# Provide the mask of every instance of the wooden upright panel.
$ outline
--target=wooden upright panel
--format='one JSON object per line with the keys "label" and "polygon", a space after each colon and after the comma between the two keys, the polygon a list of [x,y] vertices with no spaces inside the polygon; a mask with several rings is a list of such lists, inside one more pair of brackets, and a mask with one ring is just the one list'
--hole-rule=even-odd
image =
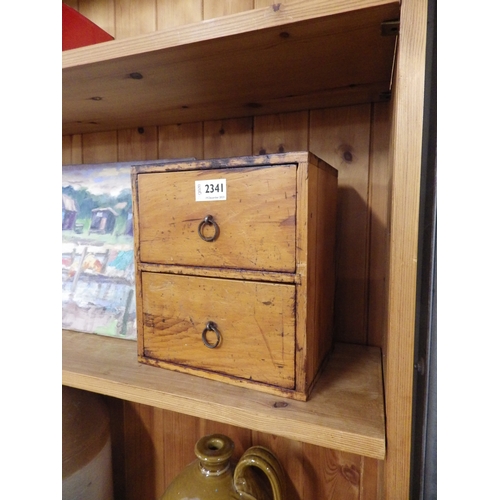
{"label": "wooden upright panel", "polygon": [[148,127],[136,129],[126,129],[118,131],[118,161],[131,161],[152,160],[157,159],[158,152],[157,127]]}
{"label": "wooden upright panel", "polygon": [[287,495],[286,500],[300,500],[311,499],[332,500],[336,499],[349,500],[377,500],[376,496],[371,497],[361,496],[361,487],[364,483],[363,457],[357,455],[330,450],[317,446],[299,443],[270,434],[254,433],[253,438],[253,443],[270,448],[285,468],[287,479]]}
{"label": "wooden upright panel", "polygon": [[63,136],[62,141],[62,164],[64,165],[68,165],[72,163],[72,153],[71,142],[72,136]]}
{"label": "wooden upright panel", "polygon": [[425,70],[427,13],[427,3],[419,0],[407,0],[402,3],[398,53],[394,84],[391,156],[392,179],[390,240],[389,245],[388,324],[385,358],[385,376],[387,431],[387,457],[385,469],[385,499],[390,500],[408,498],[410,481],[415,325],[417,268],[418,262],[419,212]]}
{"label": "wooden upright panel", "polygon": [[276,4],[275,0],[254,0],[254,8],[256,9],[266,7],[274,4],[275,2]]}
{"label": "wooden upright panel", "polygon": [[109,34],[114,37],[116,36],[115,11],[115,0],[78,0],[78,9],[80,13],[89,19]]}
{"label": "wooden upright panel", "polygon": [[203,123],[199,122],[194,123],[159,126],[158,137],[158,154],[160,159],[188,158],[204,159],[203,146]]}
{"label": "wooden upright panel", "polygon": [[251,155],[252,147],[252,135],[253,119],[249,117],[238,119],[209,121],[204,123],[204,159],[215,158],[221,158],[235,156],[242,156]]}
{"label": "wooden upright panel", "polygon": [[337,269],[336,307],[336,340],[366,344],[367,306],[367,275],[368,261],[367,257],[369,226],[369,212],[367,196],[368,190],[370,131],[370,105],[357,106],[311,111],[310,150],[339,170],[339,189],[337,235],[338,240],[336,265]]}
{"label": "wooden upright panel", "polygon": [[164,473],[158,469],[158,461],[154,459],[159,455],[157,450],[161,442],[153,439],[156,429],[159,424],[156,412],[151,408],[140,405],[131,405],[125,402],[124,409],[124,434],[126,458],[125,465],[125,478],[126,497],[132,499],[153,499],[156,492],[156,483]]}
{"label": "wooden upright panel", "polygon": [[308,150],[308,125],[309,115],[308,111],[300,111],[300,112],[258,116],[254,117],[253,150],[253,155],[263,154],[280,153],[304,150]]}
{"label": "wooden upright panel", "polygon": [[82,141],[82,135],[78,134],[74,135],[68,136],[63,136],[62,141],[62,161],[63,165],[80,164],[83,162]]}
{"label": "wooden upright panel", "polygon": [[98,163],[117,162],[118,160],[118,148],[117,131],[111,131],[109,132],[102,132],[89,134],[85,134],[82,136],[83,154],[83,163],[88,164]]}
{"label": "wooden upright panel", "polygon": [[[331,167],[320,160],[315,175],[317,176],[316,184],[310,183],[312,191],[309,196],[315,203],[314,212],[312,206],[309,211],[309,217],[314,214],[316,220],[315,231],[310,233],[308,266],[311,271],[308,277],[311,286],[317,291],[310,314],[314,324],[310,324],[311,331],[318,331],[318,338],[314,339],[308,338],[307,355],[310,359],[309,370],[306,379],[311,382],[321,363],[324,352],[330,351],[334,330],[334,304],[336,285],[336,258],[335,254],[336,240],[336,227],[338,207],[338,202],[332,203],[332,199],[337,201],[338,184],[337,177],[331,175]],[[313,175],[312,169],[309,169],[309,177]],[[324,313],[331,310],[331,314]]]}
{"label": "wooden upright panel", "polygon": [[140,0],[140,2],[133,0],[115,0],[116,32],[116,38],[121,39],[153,32],[156,30],[156,0]]}
{"label": "wooden upright panel", "polygon": [[223,16],[233,14],[247,10],[250,10],[254,8],[254,0],[204,0],[203,5],[203,17],[205,20]]}
{"label": "wooden upright panel", "polygon": [[369,261],[368,280],[368,306],[367,339],[368,344],[382,347],[386,336],[387,320],[387,289],[388,267],[388,234],[391,185],[391,178],[388,154],[388,148],[390,137],[390,114],[391,108],[388,103],[378,103],[374,105],[371,136],[370,167],[368,200],[369,208],[369,222],[370,226],[368,256]]}
{"label": "wooden upright panel", "polygon": [[201,21],[203,13],[203,0],[157,0],[157,29],[160,30],[182,25]]}

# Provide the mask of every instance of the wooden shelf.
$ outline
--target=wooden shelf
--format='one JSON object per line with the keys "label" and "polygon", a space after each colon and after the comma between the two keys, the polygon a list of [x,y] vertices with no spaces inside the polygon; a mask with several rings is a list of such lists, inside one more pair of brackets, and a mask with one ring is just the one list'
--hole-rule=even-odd
{"label": "wooden shelf", "polygon": [[382,22],[399,19],[399,2],[392,0],[312,0],[308,2],[276,3],[272,6],[121,40],[116,40],[63,52],[62,88],[63,92],[63,135],[127,128],[248,116],[387,100],[391,84],[396,35],[382,36]]}
{"label": "wooden shelf", "polygon": [[309,401],[303,402],[278,397],[243,388],[142,364],[137,361],[136,342],[63,330],[62,381],[65,385],[163,409],[264,432],[311,444],[379,459],[385,458],[385,425],[380,348],[346,344],[337,344],[329,363],[314,389]]}

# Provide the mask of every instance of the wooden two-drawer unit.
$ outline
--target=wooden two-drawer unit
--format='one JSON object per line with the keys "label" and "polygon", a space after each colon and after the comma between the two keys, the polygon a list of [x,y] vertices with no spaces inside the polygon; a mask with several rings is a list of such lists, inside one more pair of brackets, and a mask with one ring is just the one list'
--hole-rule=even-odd
{"label": "wooden two-drawer unit", "polygon": [[337,170],[309,152],[288,153],[219,159],[184,161],[152,166],[137,166],[132,169],[139,361],[161,367],[256,389],[300,400],[306,400],[332,348],[334,311],[336,210],[337,206]]}

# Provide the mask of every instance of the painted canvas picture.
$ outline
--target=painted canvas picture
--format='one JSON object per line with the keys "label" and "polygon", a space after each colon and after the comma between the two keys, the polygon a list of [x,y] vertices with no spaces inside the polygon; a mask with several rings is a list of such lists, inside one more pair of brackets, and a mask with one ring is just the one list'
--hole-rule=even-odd
{"label": "painted canvas picture", "polygon": [[64,166],[62,174],[62,328],[129,339],[136,339],[136,326],[132,210],[130,175],[131,163],[117,163],[113,164]]}
{"label": "painted canvas picture", "polygon": [[134,261],[131,179],[130,174],[132,165],[162,164],[184,160],[194,160],[194,158],[113,163],[107,164],[62,166],[62,328],[66,329],[127,339],[137,339]]}

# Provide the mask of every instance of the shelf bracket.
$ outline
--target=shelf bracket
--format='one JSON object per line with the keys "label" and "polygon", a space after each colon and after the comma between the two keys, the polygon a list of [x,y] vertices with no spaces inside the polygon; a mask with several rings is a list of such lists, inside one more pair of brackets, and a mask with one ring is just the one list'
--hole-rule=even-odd
{"label": "shelf bracket", "polygon": [[381,35],[384,36],[397,36],[399,33],[400,22],[399,19],[396,20],[383,21],[381,24]]}

